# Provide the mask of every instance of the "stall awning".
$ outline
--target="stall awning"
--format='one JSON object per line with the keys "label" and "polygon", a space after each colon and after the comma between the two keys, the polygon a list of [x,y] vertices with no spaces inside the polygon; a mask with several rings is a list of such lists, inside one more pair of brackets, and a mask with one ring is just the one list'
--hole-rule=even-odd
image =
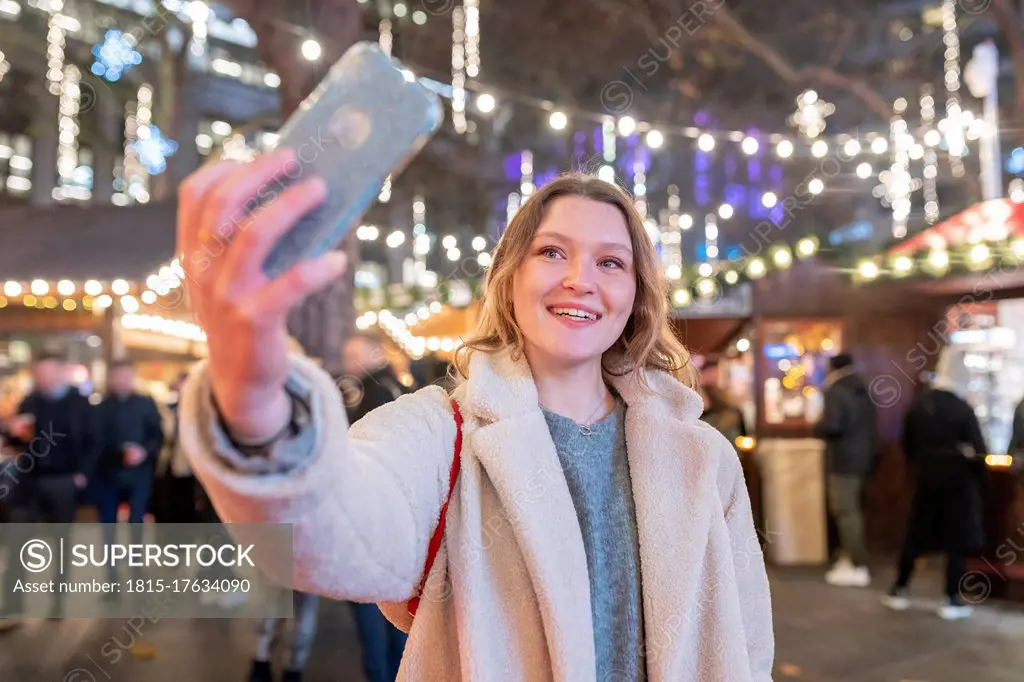
{"label": "stall awning", "polygon": [[951,217],[941,223],[902,241],[888,250],[886,255],[909,254],[934,249],[950,249],[969,244],[984,242],[999,242],[1017,236],[1024,236],[1024,204],[1015,203],[1007,198],[978,203]]}

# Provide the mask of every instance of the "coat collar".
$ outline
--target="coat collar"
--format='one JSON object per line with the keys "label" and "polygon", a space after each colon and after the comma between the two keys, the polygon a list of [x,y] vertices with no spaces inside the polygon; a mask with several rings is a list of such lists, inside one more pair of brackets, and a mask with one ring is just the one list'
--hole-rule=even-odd
{"label": "coat collar", "polygon": [[[536,387],[526,359],[513,359],[507,351],[493,354],[476,353],[470,363],[470,377],[455,395],[476,427],[467,431],[468,450],[479,461],[508,515],[536,592],[548,642],[559,642],[551,651],[555,680],[596,679],[587,561],[576,511],[538,400]],[[704,405],[699,395],[664,372],[648,372],[648,381],[654,392],[648,394],[627,377],[608,377],[628,407],[625,426],[628,458],[639,533],[648,671],[652,680],[683,679],[680,666],[689,665],[669,643],[679,636],[696,636],[695,629],[701,628],[700,584],[696,577],[703,575],[707,544],[717,500],[717,432],[698,421]],[[673,632],[665,632],[665,623],[671,623]]]}
{"label": "coat collar", "polygon": [[[469,378],[465,383],[465,399],[468,410],[486,423],[539,413],[539,397],[529,364],[524,357],[513,358],[509,350],[496,353],[475,352],[470,362]],[[628,407],[645,411],[651,410],[687,422],[698,419],[704,408],[703,401],[699,394],[685,386],[666,372],[643,370],[652,392],[645,391],[630,375],[605,377],[622,398]]]}

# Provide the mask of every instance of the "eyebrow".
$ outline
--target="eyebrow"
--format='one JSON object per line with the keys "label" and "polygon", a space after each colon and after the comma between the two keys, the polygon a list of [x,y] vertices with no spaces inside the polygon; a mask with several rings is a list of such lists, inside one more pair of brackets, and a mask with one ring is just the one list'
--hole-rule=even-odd
{"label": "eyebrow", "polygon": [[[538,231],[534,237],[534,241],[543,238],[548,238],[563,242],[574,244],[577,242],[570,237],[561,233],[553,231]],[[606,250],[617,251],[628,255],[632,257],[633,251],[631,247],[617,242],[603,242],[596,245],[601,249]]]}

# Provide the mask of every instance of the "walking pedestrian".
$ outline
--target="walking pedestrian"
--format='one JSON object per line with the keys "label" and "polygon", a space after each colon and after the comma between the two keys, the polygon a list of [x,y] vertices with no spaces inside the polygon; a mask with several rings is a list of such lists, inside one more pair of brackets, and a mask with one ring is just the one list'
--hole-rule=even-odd
{"label": "walking pedestrian", "polygon": [[852,355],[841,353],[830,359],[830,371],[826,378],[823,415],[814,427],[814,435],[826,442],[827,492],[829,510],[836,519],[842,554],[826,575],[826,582],[838,586],[867,587],[870,583],[869,557],[866,547],[862,504],[865,482],[876,464],[877,442],[876,429],[877,411],[863,380],[855,370]]}
{"label": "walking pedestrian", "polygon": [[912,471],[915,485],[911,510],[895,583],[883,601],[890,609],[903,610],[909,607],[908,589],[918,558],[931,553],[946,554],[945,602],[937,614],[944,619],[951,620],[969,617],[974,609],[961,596],[968,556],[980,550],[984,542],[983,507],[986,444],[976,414],[965,398],[969,373],[959,353],[945,351],[941,358],[936,378],[910,406],[904,420],[902,446]]}

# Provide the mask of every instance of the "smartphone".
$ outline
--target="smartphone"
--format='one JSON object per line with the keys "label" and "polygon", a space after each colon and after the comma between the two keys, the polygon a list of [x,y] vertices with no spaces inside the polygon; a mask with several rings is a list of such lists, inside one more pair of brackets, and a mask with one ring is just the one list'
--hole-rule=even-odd
{"label": "smartphone", "polygon": [[443,121],[444,110],[437,96],[418,82],[396,61],[382,51],[376,42],[360,42],[349,49],[330,70],[328,74],[280,130],[277,145],[294,149],[299,159],[294,167],[283,169],[280,180],[290,185],[312,176],[321,176],[329,187],[325,202],[303,217],[274,247],[263,264],[264,275],[275,278],[302,260],[318,258],[336,246],[352,226],[358,222],[377,198],[387,176],[399,173],[438,129]]}

